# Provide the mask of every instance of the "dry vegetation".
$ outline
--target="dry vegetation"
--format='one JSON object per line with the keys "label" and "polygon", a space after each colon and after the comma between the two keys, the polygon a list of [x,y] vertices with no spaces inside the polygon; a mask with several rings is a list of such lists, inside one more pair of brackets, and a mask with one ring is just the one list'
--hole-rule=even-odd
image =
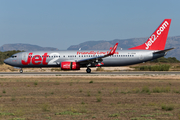
{"label": "dry vegetation", "polygon": [[0,119],[11,120],[35,120],[33,119],[42,120],[47,119],[56,120],[63,119],[61,120],[70,119],[78,120],[83,119],[95,119],[120,120],[124,119],[133,120],[143,120],[152,119],[156,120],[173,119],[180,119],[180,80],[178,75],[170,76],[163,75],[159,76],[80,76],[53,76],[49,77],[37,76],[36,77],[26,76],[13,77],[13,76],[6,77],[4,76],[0,76]]}

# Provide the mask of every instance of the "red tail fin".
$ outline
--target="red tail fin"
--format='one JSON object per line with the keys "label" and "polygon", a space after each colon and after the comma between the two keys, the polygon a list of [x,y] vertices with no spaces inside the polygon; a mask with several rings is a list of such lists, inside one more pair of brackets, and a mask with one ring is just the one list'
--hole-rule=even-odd
{"label": "red tail fin", "polygon": [[169,28],[171,23],[171,19],[165,19],[155,31],[144,44],[131,48],[128,49],[132,49],[147,50],[164,50],[166,42],[166,41],[168,34]]}

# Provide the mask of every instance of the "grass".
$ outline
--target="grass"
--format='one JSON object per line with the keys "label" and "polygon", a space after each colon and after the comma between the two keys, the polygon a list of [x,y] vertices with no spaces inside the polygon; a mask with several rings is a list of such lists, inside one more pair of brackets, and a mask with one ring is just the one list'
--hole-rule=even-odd
{"label": "grass", "polygon": [[[180,84],[180,80],[178,76],[161,77],[161,76],[142,76],[117,76],[103,77],[91,76],[93,77],[67,76],[41,77],[36,77],[8,78],[0,77],[1,92],[5,89],[6,93],[1,93],[0,106],[0,119],[5,119],[9,120],[16,119],[50,119],[54,120],[59,119],[92,119],[94,118],[99,120],[106,119],[118,120],[125,119],[140,119],[138,120],[147,119],[162,119],[166,118],[169,119],[180,118],[179,110],[179,102],[180,96],[178,92]],[[97,80],[93,84],[89,84],[89,81],[93,81],[95,79]],[[38,81],[38,85],[34,85],[34,81]],[[68,85],[73,82],[72,86]],[[28,88],[27,85],[31,85]],[[58,81],[58,85],[56,84]]]}
{"label": "grass", "polygon": [[64,111],[62,112],[54,114],[57,115],[82,115],[82,113],[75,113],[71,111]]}
{"label": "grass", "polygon": [[53,84],[56,85],[60,85],[60,82],[57,81]]}
{"label": "grass", "polygon": [[15,116],[15,114],[14,113],[4,112],[0,112],[0,116]]}
{"label": "grass", "polygon": [[11,118],[13,119],[9,119],[12,120],[25,120],[25,118]]}

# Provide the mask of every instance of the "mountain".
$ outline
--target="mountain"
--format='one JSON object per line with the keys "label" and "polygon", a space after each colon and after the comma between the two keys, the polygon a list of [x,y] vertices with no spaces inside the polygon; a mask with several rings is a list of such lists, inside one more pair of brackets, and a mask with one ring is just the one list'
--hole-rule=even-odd
{"label": "mountain", "polygon": [[[104,49],[108,50],[110,47],[114,46],[114,44],[118,42],[119,44],[117,49],[126,49],[140,45],[147,41],[148,37],[144,38],[139,38],[123,39],[116,39],[109,41],[102,40],[100,41],[89,41],[81,43],[78,45],[74,45],[70,46],[67,50],[79,50],[77,49],[81,48],[81,50],[106,50]],[[167,40],[165,49],[166,48],[176,48],[173,50],[168,52],[167,57],[176,57],[179,61],[180,59],[180,36],[175,36],[173,37],[168,37]]]}
{"label": "mountain", "polygon": [[50,51],[59,50],[57,48],[49,47],[43,47],[36,45],[26,44],[19,43],[15,44],[6,44],[0,47],[0,51],[4,52],[3,51],[17,50],[21,50],[22,52],[22,50],[27,51],[41,51],[45,50]]}

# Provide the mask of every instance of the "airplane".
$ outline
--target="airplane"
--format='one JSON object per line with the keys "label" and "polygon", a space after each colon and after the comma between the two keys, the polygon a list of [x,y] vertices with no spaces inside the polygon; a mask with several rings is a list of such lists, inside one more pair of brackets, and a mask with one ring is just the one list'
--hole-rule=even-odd
{"label": "airplane", "polygon": [[169,51],[175,48],[165,49],[164,50],[171,22],[171,19],[164,19],[164,20],[151,36],[150,36],[146,42],[141,45],[134,47],[130,48],[127,50],[116,50],[118,44],[117,42],[111,50],[89,50],[57,51],[33,51],[16,53],[9,58],[5,59],[4,62],[5,63],[12,66],[20,68],[20,73],[24,73],[22,68],[38,67],[42,68],[43,67],[60,67],[62,71],[63,70],[80,70],[80,68],[84,67],[88,68],[86,70],[87,73],[91,73],[91,71],[90,67],[98,67],[123,66],[130,65],[144,62],[153,60],[166,55],[168,51]]}

